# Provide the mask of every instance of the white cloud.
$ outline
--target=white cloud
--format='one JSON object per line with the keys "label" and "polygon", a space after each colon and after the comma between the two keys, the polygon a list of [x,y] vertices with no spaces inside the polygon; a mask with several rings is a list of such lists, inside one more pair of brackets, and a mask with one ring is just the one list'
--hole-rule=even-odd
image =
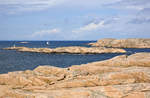
{"label": "white cloud", "polygon": [[130,5],[132,6],[128,6],[125,8],[129,9],[142,10],[145,8],[141,6],[134,6]]}
{"label": "white cloud", "polygon": [[138,10],[136,11],[141,10],[143,10],[145,8],[150,8],[150,1],[148,0],[121,0],[120,2],[116,2],[109,5],[107,5],[107,7],[110,6],[112,8],[116,8],[122,10],[120,9],[133,10]]}
{"label": "white cloud", "polygon": [[65,0],[0,0],[0,8],[4,9],[2,11],[6,13],[6,12],[9,13],[13,13],[25,11],[35,11],[42,10],[52,7],[56,6],[63,3]]}
{"label": "white cloud", "polygon": [[89,24],[79,28],[79,29],[71,31],[74,32],[80,32],[91,31],[95,30],[100,29],[103,27],[104,27],[104,23],[106,23],[104,21],[100,21],[100,22],[96,24],[97,23],[93,23],[93,22]]}
{"label": "white cloud", "polygon": [[77,7],[81,7],[84,8],[82,7],[91,8],[95,8],[100,7],[106,4],[110,4],[115,3],[120,1],[122,0],[64,0],[66,1],[66,5],[64,6],[70,6]]}
{"label": "white cloud", "polygon": [[59,5],[63,7],[70,7],[71,9],[78,8],[87,8],[91,9],[92,8],[96,8],[101,7],[106,4],[110,4],[115,3],[120,1],[122,0],[111,0],[113,1],[107,0],[0,0],[0,8],[2,8],[4,13],[13,13],[25,11],[37,11],[47,9],[51,7],[54,7]]}
{"label": "white cloud", "polygon": [[18,5],[16,4],[21,5],[39,5],[37,4],[42,5],[46,5],[53,6],[60,3],[64,2],[66,0],[0,0],[0,4],[3,5],[1,4],[6,5]]}
{"label": "white cloud", "polygon": [[125,9],[129,10],[130,9],[141,10],[145,8],[150,8],[150,4],[149,0],[0,0],[0,9],[3,9],[0,11],[3,11],[5,13],[13,13],[25,11],[37,11],[47,9],[53,7],[58,6],[58,5],[62,7],[69,7],[70,9],[83,8],[90,9],[95,8],[93,9],[104,8],[108,8],[108,7],[120,9]]}
{"label": "white cloud", "polygon": [[56,34],[60,32],[61,32],[61,30],[56,28],[54,29],[47,30],[43,30],[36,32],[35,32],[30,36],[34,37],[38,36],[42,37],[47,35]]}

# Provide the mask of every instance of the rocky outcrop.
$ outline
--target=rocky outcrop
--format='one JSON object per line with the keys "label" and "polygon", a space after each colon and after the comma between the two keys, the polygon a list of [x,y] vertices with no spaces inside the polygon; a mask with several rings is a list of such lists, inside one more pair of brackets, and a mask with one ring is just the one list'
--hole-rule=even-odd
{"label": "rocky outcrop", "polygon": [[135,53],[137,54],[133,54],[129,56],[125,55],[117,56],[111,59],[97,62],[95,62],[87,64],[85,65],[89,65],[102,66],[107,66],[105,65],[109,66],[113,66],[126,67],[135,66],[150,67],[150,53]]}
{"label": "rocky outcrop", "polygon": [[79,54],[90,54],[105,53],[125,53],[127,52],[123,49],[110,48],[98,47],[86,48],[88,47],[79,47],[75,46],[73,47],[67,47],[53,48],[55,49],[49,48],[34,48],[20,47],[12,47],[6,48],[4,49],[11,50],[15,50],[23,52],[31,52],[46,53],[64,53]]}
{"label": "rocky outcrop", "polygon": [[150,39],[139,39],[137,38],[133,39],[135,38],[131,39],[132,38],[128,39],[115,39],[109,38],[107,39],[103,39],[99,40],[95,43],[89,43],[89,45],[101,47],[106,47],[121,48],[150,48]]}
{"label": "rocky outcrop", "polygon": [[79,65],[74,65],[70,67],[66,68],[61,68],[49,66],[40,66],[33,70],[34,71],[28,70],[24,71],[10,72],[6,74],[1,74],[0,77],[0,98],[150,98],[150,53],[138,53],[128,56],[124,55],[122,56],[118,56],[108,60]]}

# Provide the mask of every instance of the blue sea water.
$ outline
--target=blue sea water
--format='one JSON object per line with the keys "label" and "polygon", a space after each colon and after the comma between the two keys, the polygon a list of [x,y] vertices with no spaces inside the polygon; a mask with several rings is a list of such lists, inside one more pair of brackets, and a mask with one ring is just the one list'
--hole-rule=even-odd
{"label": "blue sea water", "polygon": [[[72,65],[76,65],[85,64],[91,62],[103,60],[109,59],[115,56],[122,55],[122,53],[112,54],[54,54],[34,53],[24,52],[20,52],[13,50],[3,50],[3,48],[9,47],[14,45],[18,46],[33,47],[38,48],[43,47],[54,48],[59,47],[74,46],[78,46],[91,47],[88,45],[87,44],[91,42],[96,42],[94,41],[49,41],[50,45],[46,45],[46,42],[48,41],[28,41],[28,43],[20,43],[20,41],[0,41],[0,73],[5,73],[13,71],[27,70],[31,70],[35,68],[40,65],[48,65],[60,67],[64,68]],[[129,52],[126,54],[131,54],[137,52],[150,52],[150,49],[125,49]]]}

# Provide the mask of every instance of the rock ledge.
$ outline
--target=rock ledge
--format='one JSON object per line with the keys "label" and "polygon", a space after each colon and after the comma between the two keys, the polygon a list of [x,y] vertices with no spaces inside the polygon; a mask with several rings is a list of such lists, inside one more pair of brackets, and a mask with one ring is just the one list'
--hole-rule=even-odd
{"label": "rock ledge", "polygon": [[5,48],[3,49],[10,50],[15,50],[23,52],[30,52],[45,53],[64,53],[79,54],[91,54],[106,53],[125,53],[127,52],[123,49],[110,48],[98,47],[93,47],[89,48],[85,47],[79,47],[76,46],[72,47],[67,47],[53,48],[55,49],[49,48],[34,48],[20,47],[11,47]]}
{"label": "rock ledge", "polygon": [[66,68],[61,68],[50,66],[40,66],[33,70],[10,72],[6,74],[1,74],[0,77],[0,98],[71,98],[125,98],[150,98],[150,53],[137,53],[129,56],[125,55],[118,56],[108,60],[95,62],[87,64],[78,65],[74,65],[70,67]]}
{"label": "rock ledge", "polygon": [[89,45],[100,47],[106,47],[121,48],[150,48],[150,39],[140,39],[136,38],[130,39],[132,38],[128,39],[117,39],[108,38],[99,40],[95,43],[89,43]]}

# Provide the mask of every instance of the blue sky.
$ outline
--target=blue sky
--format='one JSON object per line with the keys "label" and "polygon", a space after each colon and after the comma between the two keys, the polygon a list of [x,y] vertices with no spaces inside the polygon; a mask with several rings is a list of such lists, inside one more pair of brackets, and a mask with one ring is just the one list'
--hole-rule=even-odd
{"label": "blue sky", "polygon": [[95,40],[103,38],[150,38],[150,0],[0,0],[0,40]]}

